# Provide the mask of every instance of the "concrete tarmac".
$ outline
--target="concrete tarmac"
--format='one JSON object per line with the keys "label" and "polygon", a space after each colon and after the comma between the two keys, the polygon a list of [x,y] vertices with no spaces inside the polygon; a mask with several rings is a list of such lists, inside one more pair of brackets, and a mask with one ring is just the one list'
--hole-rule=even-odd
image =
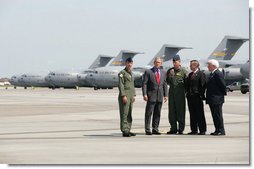
{"label": "concrete tarmac", "polygon": [[119,125],[119,115],[117,98],[118,94],[118,89],[108,90],[101,90],[95,91],[92,89],[81,88],[80,90],[66,89],[58,89],[54,90],[48,89],[10,89],[6,90],[2,88],[0,94],[0,163],[5,164],[249,164],[249,153],[250,149],[249,144],[249,94],[242,95],[239,91],[231,92],[226,97],[226,101],[223,108],[226,136],[210,136],[209,134],[214,131],[214,127],[210,111],[208,105],[205,105],[205,114],[208,127],[207,135],[203,136],[194,135],[186,135],[190,132],[189,119],[189,113],[187,108],[186,115],[186,127],[183,135],[166,135],[165,133],[169,130],[168,115],[168,105],[164,104],[162,110],[160,128],[162,135],[156,135],[148,136],[144,134],[144,119],[145,103],[142,99],[141,89],[137,89],[137,98],[134,104],[133,119],[133,126],[132,131],[138,134],[136,137],[125,138],[121,136]]}

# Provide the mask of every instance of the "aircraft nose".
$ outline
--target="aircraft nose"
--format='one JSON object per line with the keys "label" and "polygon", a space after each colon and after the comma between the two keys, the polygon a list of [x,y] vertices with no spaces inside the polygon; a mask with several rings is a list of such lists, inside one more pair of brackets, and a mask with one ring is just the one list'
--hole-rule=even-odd
{"label": "aircraft nose", "polygon": [[18,82],[24,82],[24,78],[22,77],[18,79]]}
{"label": "aircraft nose", "polygon": [[50,81],[51,80],[51,76],[46,76],[45,79],[46,81]]}
{"label": "aircraft nose", "polygon": [[83,75],[78,75],[78,79],[80,80],[84,80],[86,78],[87,74],[81,74]]}

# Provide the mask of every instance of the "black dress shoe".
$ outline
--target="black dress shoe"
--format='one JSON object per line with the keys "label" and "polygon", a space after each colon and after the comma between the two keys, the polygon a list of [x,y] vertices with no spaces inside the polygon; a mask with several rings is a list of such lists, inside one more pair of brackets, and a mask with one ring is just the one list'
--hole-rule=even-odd
{"label": "black dress shoe", "polygon": [[174,131],[169,131],[166,133],[170,135],[171,134],[176,134],[178,132]]}
{"label": "black dress shoe", "polygon": [[136,134],[131,132],[128,133],[132,136],[136,136]]}
{"label": "black dress shoe", "polygon": [[161,133],[159,131],[155,130],[154,131],[153,129],[152,134],[157,135],[161,135]]}
{"label": "black dress shoe", "polygon": [[214,135],[218,132],[212,132],[214,133],[210,133],[210,135]]}
{"label": "black dress shoe", "polygon": [[222,136],[226,134],[221,132],[220,132],[216,132],[215,131],[214,136]]}
{"label": "black dress shoe", "polygon": [[178,131],[178,134],[181,135],[184,133],[182,131]]}
{"label": "black dress shoe", "polygon": [[125,137],[131,137],[131,134],[129,133],[123,133],[122,136]]}
{"label": "black dress shoe", "polygon": [[152,135],[153,134],[149,131],[144,134],[148,135]]}
{"label": "black dress shoe", "polygon": [[205,132],[202,132],[198,133],[198,135],[206,135],[206,133]]}
{"label": "black dress shoe", "polygon": [[193,132],[189,132],[188,135],[197,135],[199,133],[195,132],[191,131]]}

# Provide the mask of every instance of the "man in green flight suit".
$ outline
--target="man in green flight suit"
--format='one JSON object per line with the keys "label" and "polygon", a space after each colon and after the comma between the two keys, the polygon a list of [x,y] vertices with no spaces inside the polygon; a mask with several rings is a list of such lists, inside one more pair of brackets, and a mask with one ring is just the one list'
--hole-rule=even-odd
{"label": "man in green flight suit", "polygon": [[132,122],[132,112],[133,104],[135,101],[135,96],[136,96],[134,83],[134,79],[131,68],[132,70],[133,61],[131,57],[127,59],[126,58],[125,65],[126,67],[118,74],[119,80],[118,89],[119,87],[119,94],[118,98],[120,114],[120,126],[122,133],[123,137],[129,137],[137,135],[131,132],[130,133]]}
{"label": "man in green flight suit", "polygon": [[[185,126],[185,113],[186,109],[185,92],[187,73],[186,69],[181,68],[181,62],[180,57],[181,56],[177,55],[173,57],[173,63],[174,67],[170,68],[167,72],[167,76],[166,80],[168,85],[170,86],[169,91],[168,97],[169,103],[168,101],[169,107],[168,105],[169,109],[168,117],[170,125],[171,126],[170,131],[167,132],[167,134],[176,134],[178,131],[178,134],[183,134],[183,133]],[[177,121],[178,123],[178,129],[177,126]]]}

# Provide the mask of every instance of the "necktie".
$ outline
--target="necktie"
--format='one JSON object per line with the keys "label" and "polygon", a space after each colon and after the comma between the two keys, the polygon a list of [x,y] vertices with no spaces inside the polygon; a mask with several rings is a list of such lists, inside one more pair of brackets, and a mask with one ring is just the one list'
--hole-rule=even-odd
{"label": "necktie", "polygon": [[212,78],[213,74],[211,71],[209,78],[210,80]]}
{"label": "necktie", "polygon": [[156,78],[157,84],[160,84],[160,78],[159,69],[156,69]]}
{"label": "necktie", "polygon": [[193,80],[195,77],[195,73],[193,72],[191,76],[191,80]]}

